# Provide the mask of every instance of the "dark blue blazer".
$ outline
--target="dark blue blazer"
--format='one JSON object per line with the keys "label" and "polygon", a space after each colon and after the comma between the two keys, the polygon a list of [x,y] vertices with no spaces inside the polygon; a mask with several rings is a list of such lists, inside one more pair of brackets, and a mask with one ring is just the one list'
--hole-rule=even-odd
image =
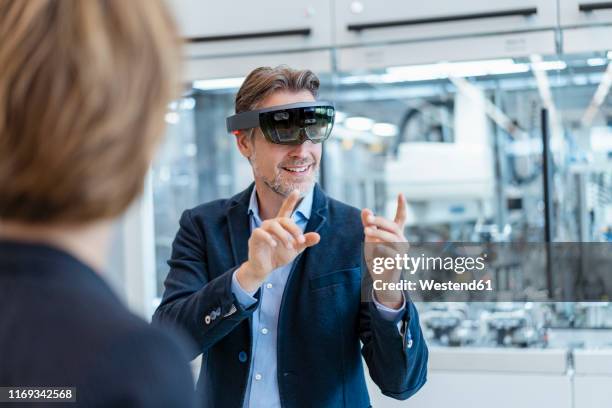
{"label": "dark blue blazer", "polygon": [[76,387],[76,403],[7,403],[6,407],[95,407],[190,408],[196,406],[193,380],[188,363],[188,352],[181,341],[164,330],[154,328],[128,311],[98,274],[90,268],[64,251],[45,245],[0,241],[0,387]]}
{"label": "dark blue blazer", "polygon": [[[283,407],[345,407],[358,408],[370,406],[361,357],[365,358],[372,378],[385,395],[398,399],[406,399],[415,393],[426,381],[428,351],[420,329],[417,311],[411,302],[401,318],[409,325],[412,342],[400,335],[397,324],[383,319],[372,302],[361,302],[361,253],[364,236],[359,210],[327,197],[317,184],[314,191],[312,214],[305,231],[316,231],[322,236],[319,244],[304,251],[296,260],[287,282],[280,310],[277,358],[279,395]],[[184,212],[174,244],[163,300],[154,316],[154,321],[178,324],[191,334],[204,355],[198,386],[203,407],[237,408],[242,406],[249,373],[251,353],[251,316],[258,303],[247,309],[242,308],[231,291],[231,276],[235,269],[247,260],[250,223],[247,211],[253,184],[248,189],[229,199],[214,201]]]}

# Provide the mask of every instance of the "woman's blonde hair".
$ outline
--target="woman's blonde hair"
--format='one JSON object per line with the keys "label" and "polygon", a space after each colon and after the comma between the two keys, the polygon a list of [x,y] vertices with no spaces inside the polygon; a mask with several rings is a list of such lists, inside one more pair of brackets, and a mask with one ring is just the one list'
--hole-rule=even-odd
{"label": "woman's blonde hair", "polygon": [[118,216],[140,194],[149,164],[163,130],[163,119],[167,104],[177,94],[179,82],[180,41],[173,21],[161,0],[0,0],[0,219],[35,224],[77,224]]}

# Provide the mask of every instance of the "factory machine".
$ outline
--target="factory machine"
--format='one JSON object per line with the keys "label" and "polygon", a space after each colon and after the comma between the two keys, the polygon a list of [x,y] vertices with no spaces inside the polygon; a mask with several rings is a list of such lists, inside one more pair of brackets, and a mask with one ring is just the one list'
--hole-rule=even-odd
{"label": "factory machine", "polygon": [[[245,75],[256,66],[286,64],[315,71],[321,78],[320,98],[335,101],[337,114],[332,137],[324,145],[320,183],[331,197],[392,217],[397,193],[405,194],[408,204],[407,239],[413,244],[450,242],[527,247],[547,243],[591,243],[612,245],[612,105],[607,96],[612,81],[611,54],[612,13],[602,1],[581,2],[577,0],[437,1],[419,3],[391,0],[385,9],[375,0],[316,0],[309,3],[272,1],[278,19],[256,18],[262,11],[256,2],[228,12],[223,3],[211,8],[196,0],[171,0],[188,45],[185,55],[185,95],[167,107],[167,138],[153,167],[143,197],[118,227],[114,270],[141,271],[141,275],[116,276],[118,287],[135,311],[149,317],[161,295],[172,243],[182,210],[207,201],[235,194],[247,186],[251,178],[249,163],[240,156],[225,128],[225,117],[233,113],[233,98]],[[374,407],[528,407],[593,408],[610,407],[612,383],[612,306],[607,296],[612,268],[605,257],[576,256],[572,268],[581,272],[579,286],[586,301],[562,302],[551,298],[551,281],[561,277],[546,255],[498,257],[495,273],[509,296],[503,301],[448,301],[436,299],[418,303],[421,322],[430,350],[428,384],[409,402],[397,402],[385,397],[370,383],[370,393]],[[230,12],[234,25],[223,24]]]}
{"label": "factory machine", "polygon": [[[471,77],[469,81],[448,77],[433,80],[384,82],[376,77],[388,75],[387,70],[362,73],[322,72],[322,97],[336,101],[337,115],[333,136],[325,145],[320,182],[330,195],[358,207],[368,207],[392,217],[397,193],[404,193],[408,202],[408,221],[405,232],[410,243],[459,242],[493,245],[514,244],[525,246],[544,243],[548,235],[552,242],[612,243],[612,147],[609,118],[600,112],[586,128],[581,117],[606,68],[587,65],[583,57],[561,61],[550,59],[547,73],[556,104],[543,103],[531,60],[516,60],[505,64],[530,66],[528,72]],[[418,303],[422,326],[431,350],[428,385],[409,402],[414,407],[445,406],[486,407],[494,400],[499,407],[544,406],[587,408],[605,406],[612,383],[612,306],[603,294],[596,302],[556,302],[548,300],[546,278],[536,279],[528,267],[546,269],[545,255],[502,257],[496,265],[499,282],[508,282],[509,302],[469,302],[430,301]],[[211,199],[232,195],[249,184],[249,164],[241,158],[223,127],[223,118],[232,112],[233,97],[240,80],[221,82],[195,81],[189,93],[168,108],[169,137],[152,173],[157,269],[156,293],[160,294],[171,244],[181,210]],[[590,293],[603,285],[612,287],[609,256],[601,262],[587,257],[576,264]],[[407,406],[385,397],[369,382],[373,405],[382,407]],[[547,115],[550,159],[545,167],[542,111]],[[569,86],[582,81],[588,85]]]}
{"label": "factory machine", "polygon": [[[610,232],[612,200],[612,140],[608,116],[601,112],[586,125],[584,115],[598,86],[573,86],[607,76],[582,58],[566,59],[564,68],[546,74],[554,101],[544,101],[537,76],[516,75],[473,79],[468,83],[450,77],[446,83],[403,84],[419,97],[394,98],[401,92],[389,84],[362,87],[368,98],[380,98],[385,116],[396,105],[396,135],[381,141],[385,151],[380,156],[383,200],[378,199],[378,211],[392,216],[397,193],[403,193],[408,199],[409,217],[406,234],[410,243],[449,242],[468,242],[500,248],[506,245],[527,248],[553,242],[580,253],[597,246],[608,252],[602,256],[567,256],[566,268],[581,279],[566,282],[566,289],[580,291],[589,301],[554,302],[547,294],[550,285],[545,276],[547,260],[544,252],[529,255],[518,251],[497,260],[495,276],[513,301],[419,302],[422,326],[431,349],[429,385],[410,402],[412,407],[445,406],[488,407],[493,400],[496,406],[606,407],[610,403],[612,380],[612,306],[609,302],[612,277]],[[362,101],[346,101],[343,109],[364,112]],[[374,406],[406,406],[381,397],[374,397]],[[562,281],[564,268],[552,268],[552,279]],[[370,383],[373,396],[379,395]],[[384,94],[394,96],[385,102]]]}

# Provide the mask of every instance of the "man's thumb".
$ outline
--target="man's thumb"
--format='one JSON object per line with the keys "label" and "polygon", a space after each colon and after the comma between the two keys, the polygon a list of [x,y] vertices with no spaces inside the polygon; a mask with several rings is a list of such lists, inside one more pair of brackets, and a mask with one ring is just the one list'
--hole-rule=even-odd
{"label": "man's thumb", "polygon": [[303,245],[306,247],[310,247],[315,245],[319,243],[320,239],[320,235],[318,233],[314,232],[311,232],[304,234],[305,242]]}

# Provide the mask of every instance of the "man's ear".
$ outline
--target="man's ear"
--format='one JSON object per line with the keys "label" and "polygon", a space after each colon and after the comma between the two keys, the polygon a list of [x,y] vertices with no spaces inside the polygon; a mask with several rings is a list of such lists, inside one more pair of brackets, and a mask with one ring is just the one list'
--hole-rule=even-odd
{"label": "man's ear", "polygon": [[252,157],[254,145],[253,147],[254,141],[250,133],[255,131],[253,130],[247,130],[245,131],[239,131],[236,135],[236,142],[237,146],[241,153],[244,157],[248,158]]}

